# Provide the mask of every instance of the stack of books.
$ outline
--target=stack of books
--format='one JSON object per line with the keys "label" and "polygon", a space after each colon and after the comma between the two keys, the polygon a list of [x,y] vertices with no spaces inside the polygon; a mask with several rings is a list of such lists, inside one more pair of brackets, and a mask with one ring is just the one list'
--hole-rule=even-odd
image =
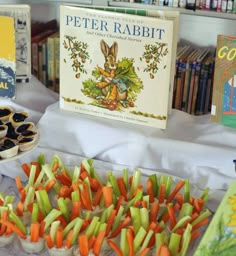
{"label": "stack of books", "polygon": [[57,20],[54,19],[44,23],[40,22],[33,22],[31,32],[31,43],[32,65],[32,74],[37,78],[47,87],[55,92],[59,92],[59,34]]}

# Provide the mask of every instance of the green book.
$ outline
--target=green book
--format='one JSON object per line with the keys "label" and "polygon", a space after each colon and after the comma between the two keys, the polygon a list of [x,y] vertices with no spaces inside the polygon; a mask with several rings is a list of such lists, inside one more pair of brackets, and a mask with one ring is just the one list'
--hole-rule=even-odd
{"label": "green book", "polygon": [[216,212],[212,220],[202,238],[198,247],[195,252],[194,256],[213,256],[217,255],[224,256],[235,256],[236,246],[236,181],[233,181],[230,185],[223,199],[218,207]]}

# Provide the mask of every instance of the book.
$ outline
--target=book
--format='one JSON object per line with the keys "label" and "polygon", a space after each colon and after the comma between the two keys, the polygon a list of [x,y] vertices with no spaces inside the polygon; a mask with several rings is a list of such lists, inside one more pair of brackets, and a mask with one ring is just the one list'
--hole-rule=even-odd
{"label": "book", "polygon": [[2,97],[11,98],[15,98],[16,82],[16,50],[15,45],[16,41],[15,36],[14,17],[0,16],[0,39],[1,37],[0,44],[0,96]]}
{"label": "book", "polygon": [[59,33],[58,31],[54,33],[47,38],[47,66],[48,76],[47,87],[53,90],[54,91],[60,91],[58,90],[59,84],[59,67],[58,63],[59,47],[58,42],[59,44],[58,38],[59,40]]}
{"label": "book", "polygon": [[235,255],[236,244],[235,231],[236,222],[235,219],[235,214],[236,192],[236,181],[232,181],[228,188],[227,192],[225,194],[214,215],[207,229],[204,233],[200,242],[193,256],[201,256],[205,255],[212,256],[214,255],[227,256]]}
{"label": "book", "polygon": [[147,10],[100,7],[99,10],[93,7],[89,8],[76,6],[61,6],[60,15],[60,108],[66,110],[88,114],[106,118],[164,129],[166,128],[169,109],[169,101],[173,55],[174,20],[147,16]]}
{"label": "book", "polygon": [[21,82],[29,82],[31,75],[31,42],[30,44],[31,36],[31,9],[29,5],[23,4],[13,4],[9,5],[1,4],[0,7],[0,15],[8,16],[14,18],[16,44],[15,42],[16,52],[16,81],[20,83]]}
{"label": "book", "polygon": [[[31,38],[31,46],[32,64],[32,73],[35,77],[39,78],[39,42],[45,39],[49,36],[55,33],[58,29],[57,23],[55,19],[48,21],[47,23],[43,25],[43,31],[39,30],[39,31],[41,31]],[[48,27],[47,25],[48,23]]]}
{"label": "book", "polygon": [[218,35],[217,42],[215,62],[215,66],[213,88],[212,102],[211,115],[211,120],[217,123],[234,128],[236,128],[236,36]]}

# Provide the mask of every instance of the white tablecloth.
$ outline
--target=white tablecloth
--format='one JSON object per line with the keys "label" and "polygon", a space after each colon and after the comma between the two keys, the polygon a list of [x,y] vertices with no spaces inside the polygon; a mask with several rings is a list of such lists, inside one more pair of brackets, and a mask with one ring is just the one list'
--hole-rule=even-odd
{"label": "white tablecloth", "polygon": [[[83,158],[93,158],[101,170],[114,170],[121,171],[125,166],[132,170],[137,167],[141,169],[144,176],[156,171],[173,175],[180,178],[189,178],[191,183],[199,190],[204,189],[207,185],[211,190],[208,206],[214,211],[217,207],[228,185],[235,176],[235,167],[233,161],[236,157],[236,130],[212,123],[209,115],[195,117],[180,111],[174,110],[170,116],[166,130],[155,129],[97,117],[60,110],[58,102],[58,95],[47,89],[33,77],[29,84],[18,84],[17,89],[17,96],[15,100],[0,98],[0,105],[10,105],[19,110],[29,111],[30,119],[37,124],[40,132],[40,141],[38,147],[29,153],[17,158],[13,161],[0,161],[0,186],[2,191],[14,190],[14,176],[19,175],[23,181],[27,179],[20,167],[22,163],[31,161],[43,152],[49,161],[55,152],[60,156],[66,165],[71,166],[78,165]],[[25,255],[17,249],[18,245],[0,250],[0,255]]]}

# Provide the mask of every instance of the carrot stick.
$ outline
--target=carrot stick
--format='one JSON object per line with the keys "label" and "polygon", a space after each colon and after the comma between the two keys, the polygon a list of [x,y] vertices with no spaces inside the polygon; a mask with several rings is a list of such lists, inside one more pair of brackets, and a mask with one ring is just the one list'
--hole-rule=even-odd
{"label": "carrot stick", "polygon": [[158,199],[159,201],[159,203],[163,203],[165,198],[165,191],[166,187],[164,183],[163,182],[160,186],[160,190]]}
{"label": "carrot stick", "polygon": [[51,237],[50,234],[46,234],[45,237],[45,239],[47,246],[49,249],[53,247],[54,245]]}
{"label": "carrot stick", "polygon": [[103,76],[110,77],[110,74],[107,72],[102,68],[98,66],[98,69],[99,71]]}
{"label": "carrot stick", "polygon": [[72,202],[72,209],[71,213],[70,220],[72,220],[79,216],[80,214],[81,202],[79,201],[74,201],[76,202]]}
{"label": "carrot stick", "polygon": [[117,182],[121,195],[124,196],[125,200],[126,202],[128,198],[127,197],[127,193],[124,181],[122,177],[118,177],[117,180]]}
{"label": "carrot stick", "polygon": [[70,198],[72,190],[70,186],[64,185],[60,188],[58,195],[60,197],[66,198]]}
{"label": "carrot stick", "polygon": [[114,208],[111,212],[111,213],[107,220],[106,233],[107,236],[109,234],[113,223],[116,215],[116,211],[117,212]]}
{"label": "carrot stick", "polygon": [[83,256],[87,256],[89,255],[89,251],[88,236],[85,234],[81,234],[78,239],[79,251],[80,255]]}
{"label": "carrot stick", "polygon": [[177,223],[175,215],[175,211],[173,205],[168,205],[167,208],[170,220],[170,230],[174,229],[173,228],[176,224]]}
{"label": "carrot stick", "polygon": [[150,249],[151,248],[144,248],[139,254],[139,256],[143,256],[147,255]]}
{"label": "carrot stick", "polygon": [[200,236],[201,232],[199,230],[195,230],[191,235],[190,243],[194,241],[196,238]]}
{"label": "carrot stick", "polygon": [[96,255],[94,256],[98,256],[100,254],[101,248],[105,235],[105,230],[101,230],[98,234],[98,235],[95,241],[93,248],[93,253]]}
{"label": "carrot stick", "polygon": [[42,237],[44,236],[44,232],[46,223],[47,222],[43,221],[40,223],[39,234],[39,236]]}
{"label": "carrot stick", "polygon": [[16,185],[19,192],[21,189],[25,189],[23,187],[19,176],[16,176],[15,179]]}
{"label": "carrot stick", "polygon": [[204,219],[201,221],[192,226],[192,230],[195,230],[209,223],[209,219],[207,218],[205,219]]}
{"label": "carrot stick", "polygon": [[128,246],[129,244],[129,254],[127,255],[132,256],[134,255],[134,241],[133,232],[129,229],[128,229],[126,234],[127,238]]}
{"label": "carrot stick", "polygon": [[171,256],[171,253],[167,245],[163,244],[161,244],[157,252],[156,256]]}
{"label": "carrot stick", "polygon": [[97,238],[93,235],[92,235],[89,240],[88,242],[89,250],[92,249],[96,239]]}
{"label": "carrot stick", "polygon": [[72,242],[73,230],[74,229],[70,230],[66,238],[65,246],[67,249],[71,248]]}
{"label": "carrot stick", "polygon": [[52,187],[56,184],[56,180],[52,179],[53,180],[50,180],[47,184],[44,189],[48,192],[49,192],[51,188],[54,188]]}
{"label": "carrot stick", "polygon": [[24,206],[24,202],[23,202],[20,200],[17,204],[16,208],[16,212],[18,216],[23,216]]}
{"label": "carrot stick", "polygon": [[93,206],[97,206],[99,203],[102,196],[102,187],[100,187],[96,192],[94,197],[93,200]]}
{"label": "carrot stick", "polygon": [[52,172],[56,172],[56,171],[59,167],[58,161],[57,163],[56,161],[53,165],[52,170]]}
{"label": "carrot stick", "polygon": [[116,252],[117,256],[123,256],[123,254],[121,250],[116,244],[116,243],[111,240],[107,240],[108,245]]}
{"label": "carrot stick", "polygon": [[37,222],[32,222],[30,228],[30,241],[33,242],[37,242],[39,238],[39,234],[40,224]]}
{"label": "carrot stick", "polygon": [[62,227],[65,228],[67,226],[67,222],[63,215],[59,215],[56,219],[57,220],[59,220]]}
{"label": "carrot stick", "polygon": [[[184,204],[183,195],[181,193],[177,193],[174,198],[175,198],[178,203],[182,206],[183,202]],[[167,198],[167,200],[168,200],[168,199]]]}
{"label": "carrot stick", "polygon": [[34,181],[36,181],[39,175],[40,171],[40,167],[38,162],[37,161],[33,161],[32,163],[31,161],[31,165],[35,165],[36,167],[36,169]]}
{"label": "carrot stick", "polygon": [[203,199],[199,198],[196,198],[194,201],[194,207],[193,211],[199,213],[201,213],[202,209],[203,209],[204,203]]}
{"label": "carrot stick", "polygon": [[154,221],[154,223],[157,219],[158,213],[160,207],[159,203],[155,201],[155,202],[152,203],[149,215],[149,218],[151,222]]}
{"label": "carrot stick", "polygon": [[25,163],[21,165],[21,166],[22,169],[28,178],[30,175],[30,166],[29,168],[28,164]]}
{"label": "carrot stick", "polygon": [[13,233],[13,230],[8,226],[5,232],[5,235],[8,236]]}
{"label": "carrot stick", "polygon": [[131,217],[129,216],[127,216],[121,224],[120,222],[120,224],[117,228],[117,229],[113,231],[111,235],[110,234],[109,238],[113,238],[117,236],[120,232],[122,228],[126,227],[130,222],[131,221]]}
{"label": "carrot stick", "polygon": [[61,174],[61,177],[63,185],[71,186],[72,182],[71,179],[70,179],[65,171],[64,170]]}
{"label": "carrot stick", "polygon": [[149,199],[150,203],[153,203],[154,201],[154,196],[153,187],[152,180],[149,178],[148,177],[147,184],[147,194],[149,195]]}
{"label": "carrot stick", "polygon": [[[0,236],[2,236],[5,232],[7,228],[8,227],[4,224],[2,224],[1,227],[0,232]],[[6,210],[4,210],[2,214],[2,220],[7,221],[8,215],[8,211]]]}
{"label": "carrot stick", "polygon": [[61,248],[63,245],[63,231],[62,227],[59,226],[57,229],[56,233],[56,237],[55,242],[56,248]]}
{"label": "carrot stick", "polygon": [[185,182],[184,180],[180,180],[175,187],[167,199],[166,203],[169,203],[173,200],[175,196],[183,186],[184,186]]}
{"label": "carrot stick", "polygon": [[107,207],[111,205],[112,203],[112,190],[113,192],[112,186],[103,186],[102,189],[104,199],[105,203],[106,208]]}
{"label": "carrot stick", "polygon": [[83,183],[83,189],[80,189],[81,203],[83,205],[81,205],[84,209],[91,210],[92,210],[92,203],[91,201],[89,188],[87,184]]}
{"label": "carrot stick", "polygon": [[25,239],[26,239],[26,236],[17,226],[10,222],[6,221],[5,221],[2,219],[0,219],[0,223],[5,225],[13,230],[20,238]]}
{"label": "carrot stick", "polygon": [[117,201],[115,208],[115,209],[117,213],[119,209],[122,204],[125,200],[124,196],[122,195],[120,195]]}

